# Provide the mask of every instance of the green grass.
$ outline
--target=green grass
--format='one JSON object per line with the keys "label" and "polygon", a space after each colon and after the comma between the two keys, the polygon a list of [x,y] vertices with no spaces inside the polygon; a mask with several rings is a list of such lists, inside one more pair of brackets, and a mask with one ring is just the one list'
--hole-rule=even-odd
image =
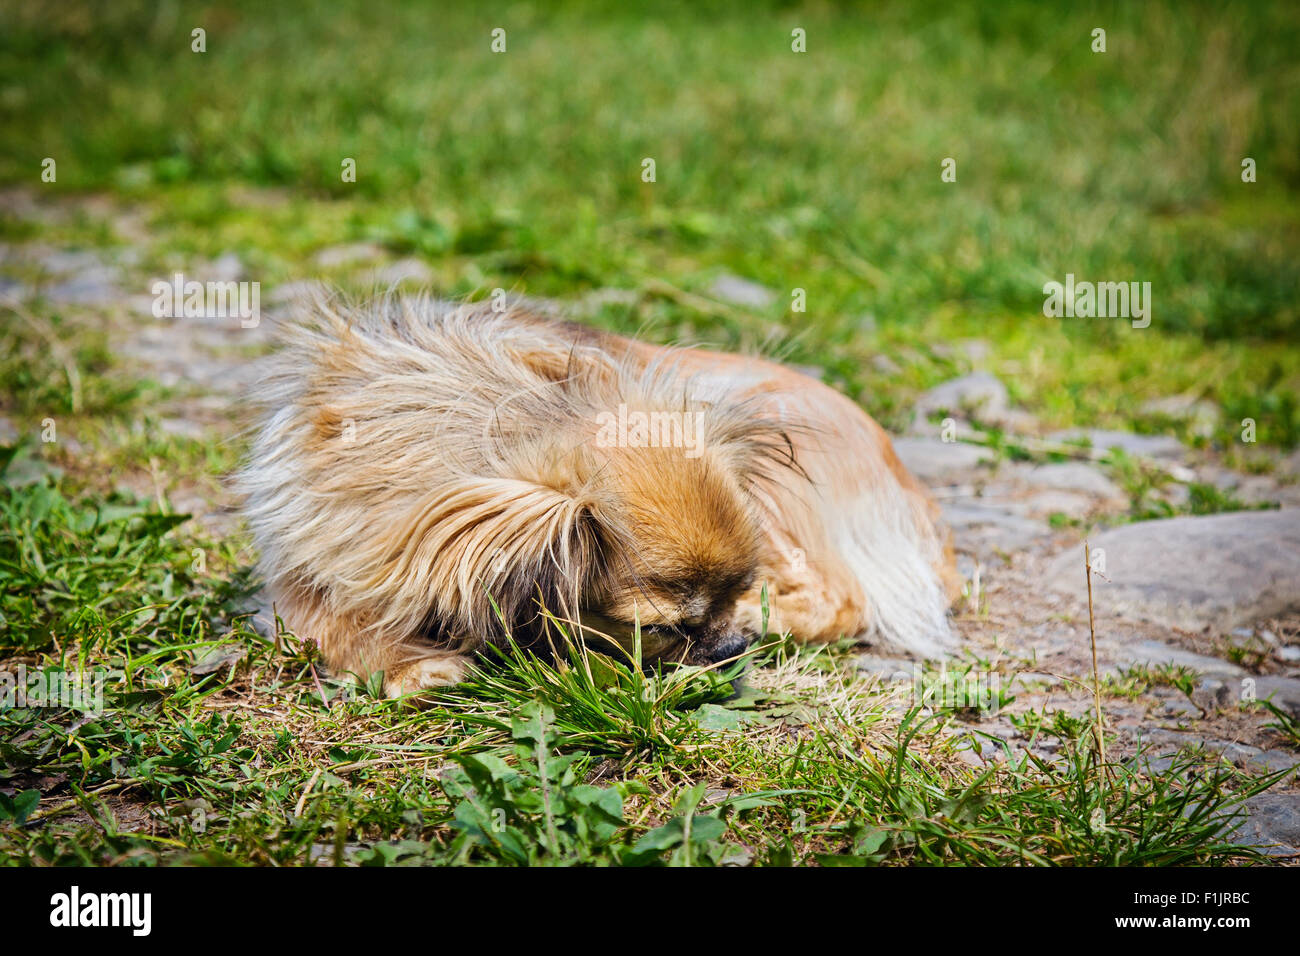
{"label": "green grass", "polygon": [[[1083,11],[1061,4],[1001,4],[996,11],[889,2],[859,16],[834,8],[661,4],[653,15],[611,4],[428,10],[420,5],[341,2],[321,8],[234,2],[188,5],[69,3],[46,15],[12,3],[0,43],[0,178],[54,197],[98,189],[141,204],[158,238],[154,264],[239,250],[254,277],[269,283],[313,271],[306,260],[320,246],[367,238],[428,259],[442,291],[458,295],[499,286],[567,297],[595,287],[643,288],[653,280],[698,292],[720,268],[754,278],[778,292],[772,309],[701,315],[672,302],[603,314],[600,321],[660,338],[697,337],[729,345],[764,342],[826,373],[893,425],[912,390],[950,373],[952,363],[930,347],[979,336],[995,343],[995,370],[1052,423],[1163,426],[1139,411],[1144,400],[1193,390],[1217,401],[1225,414],[1214,440],[1232,449],[1243,417],[1257,420],[1260,442],[1292,448],[1300,439],[1295,289],[1300,286],[1298,100],[1293,64],[1300,24],[1290,4],[1150,4]],[[1070,272],[1082,278],[1152,282],[1154,326],[1142,333],[1116,321],[1045,319],[1041,286]],[[900,379],[874,374],[869,360],[880,353],[905,358]],[[1108,29],[1108,52],[1092,53],[1089,33],[1099,23]],[[60,162],[57,184],[37,181],[45,156]],[[489,52],[489,29],[507,28],[508,52]],[[789,51],[793,26],[808,30],[809,53]],[[208,29],[207,53],[190,53],[190,29]],[[958,159],[957,183],[940,182],[940,160]],[[1240,159],[1257,160],[1258,182],[1241,182]],[[789,312],[792,289],[807,290],[807,313]],[[657,182],[641,183],[640,161],[656,158]],[[341,158],[357,159],[357,182],[341,181]]]}
{"label": "green grass", "polygon": [[[138,251],[123,288],[232,250],[264,286],[323,273],[311,257],[328,245],[365,240],[426,263],[441,294],[482,296],[495,287],[574,300],[596,289],[628,289],[632,300],[599,308],[589,321],[650,339],[761,349],[818,369],[892,429],[905,426],[917,391],[974,368],[965,340],[988,343],[987,365],[1047,427],[1103,426],[1172,433],[1230,462],[1264,469],[1300,440],[1297,289],[1300,285],[1300,102],[1295,65],[1300,19],[1290,4],[1150,4],[1094,10],[1030,2],[941,10],[916,1],[849,7],[672,3],[641,11],[614,4],[432,8],[420,4],[62,3],[48,10],[0,0],[0,182],[33,195],[46,216],[0,207],[0,243]],[[124,316],[39,301],[0,313],[0,410],[25,438],[0,458],[0,663],[29,674],[84,675],[103,698],[0,706],[0,860],[10,863],[343,865],[470,864],[616,865],[1203,864],[1260,862],[1225,836],[1241,801],[1272,783],[1191,752],[1157,775],[1136,758],[1097,767],[1090,719],[998,698],[1023,733],[1058,744],[1051,762],[1005,748],[1002,760],[976,769],[961,753],[980,737],[967,707],[913,708],[906,696],[854,671],[851,648],[801,649],[773,636],[744,676],[683,669],[654,673],[580,649],[554,666],[508,650],[423,708],[325,677],[311,646],[248,626],[250,552],[240,531],[213,541],[167,504],[181,484],[216,485],[240,449],[166,435],[157,422],[174,393],[141,380],[110,351]],[[1042,285],[1071,272],[1081,279],[1152,282],[1153,326],[1043,317]],[[1130,519],[1233,510],[1243,503],[1202,484],[1176,509],[1158,497],[1166,475],[1114,456],[1104,463],[1131,496]],[[1210,399],[1222,412],[1209,435],[1142,410],[1146,400],[1174,395]],[[717,303],[708,286],[721,271],[752,278],[777,293],[769,308]],[[1141,670],[1105,685],[1110,699],[1188,683],[1184,672]],[[989,432],[991,451],[1007,458],[1042,458],[1015,436]],[[39,276],[6,258],[2,274],[23,283]],[[489,31],[507,29],[508,53],[489,53]],[[1259,448],[1240,442],[1243,418],[1257,421]],[[808,54],[789,51],[794,26],[808,30]],[[1257,160],[1258,183],[1240,182],[1241,157]],[[1108,29],[1108,53],[1088,50],[1096,25]],[[207,29],[207,53],[189,52],[193,27]],[[58,182],[39,182],[44,157],[58,160]],[[940,182],[940,161],[957,159],[958,182]],[[342,158],[357,160],[357,183],[340,181]],[[645,156],[657,160],[657,182],[639,179]],[[807,312],[790,311],[793,289],[806,290]],[[61,439],[38,442],[47,418]],[[355,286],[356,269],[327,274]]]}
{"label": "green grass", "polygon": [[238,566],[213,559],[198,573],[191,556],[213,546],[186,534],[176,517],[127,501],[113,508],[66,493],[60,481],[44,476],[0,486],[0,570],[5,586],[0,642],[9,661],[36,673],[82,674],[101,697],[40,697],[0,709],[0,780],[10,793],[0,805],[0,858],[12,863],[174,864],[224,862],[385,865],[428,863],[587,865],[878,864],[919,863],[1158,864],[1250,861],[1256,856],[1223,837],[1241,800],[1272,783],[1184,757],[1167,773],[1147,777],[1133,761],[1098,771],[1086,719],[1047,728],[1067,741],[1060,762],[1015,755],[981,773],[958,761],[960,709],[922,714],[893,693],[873,693],[838,652],[767,642],[737,695],[732,675],[689,669],[654,674],[581,648],[557,666],[511,650],[483,664],[470,681],[418,707],[321,677],[313,653],[286,633],[264,638],[243,623],[248,586]]}
{"label": "green grass", "polygon": [[1272,702],[1273,701],[1260,701],[1260,705],[1273,716],[1274,721],[1265,725],[1274,732],[1293,749],[1300,749],[1300,722],[1293,713],[1280,707]]}

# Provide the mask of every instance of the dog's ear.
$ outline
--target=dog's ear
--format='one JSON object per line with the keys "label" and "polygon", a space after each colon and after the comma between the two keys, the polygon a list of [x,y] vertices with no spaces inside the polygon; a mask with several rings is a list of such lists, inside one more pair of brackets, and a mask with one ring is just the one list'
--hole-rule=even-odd
{"label": "dog's ear", "polygon": [[577,621],[583,599],[599,579],[606,551],[602,531],[592,503],[582,496],[528,480],[500,479],[512,487],[497,501],[505,505],[499,514],[486,520],[491,549],[488,567],[480,567],[479,596],[491,610],[490,632],[498,633],[504,628],[522,644],[530,641],[548,614],[561,621]]}
{"label": "dog's ear", "polygon": [[781,482],[793,476],[807,480],[808,476],[798,458],[798,427],[762,414],[759,407],[743,402],[725,407],[713,406],[705,413],[705,420],[710,424],[706,445],[712,448],[742,485],[751,490],[757,485],[769,482]]}
{"label": "dog's ear", "polygon": [[583,589],[599,565],[602,555],[601,540],[590,504],[580,497],[535,481],[504,477],[466,476],[432,491],[409,516],[401,539],[391,541],[382,569],[368,584],[383,593],[388,611],[382,624],[397,630],[416,630],[435,619],[447,639],[530,630],[544,610],[563,620],[576,618]]}

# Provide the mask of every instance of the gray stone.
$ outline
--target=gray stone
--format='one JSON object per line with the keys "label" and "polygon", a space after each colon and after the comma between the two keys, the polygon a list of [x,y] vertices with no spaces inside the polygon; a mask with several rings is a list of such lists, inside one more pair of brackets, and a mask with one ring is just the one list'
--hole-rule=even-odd
{"label": "gray stone", "polygon": [[949,480],[977,468],[988,456],[987,451],[980,446],[958,442],[945,442],[934,438],[904,437],[893,440],[894,450],[908,471],[924,482],[935,482]]}
{"label": "gray stone", "polygon": [[710,286],[710,294],[719,299],[737,305],[752,308],[765,308],[771,305],[777,297],[775,292],[753,281],[730,274],[722,274]]}
{"label": "gray stone", "polygon": [[1150,458],[1179,460],[1185,456],[1187,450],[1177,438],[1165,435],[1159,436],[1142,435],[1121,431],[1098,429],[1075,429],[1053,433],[1048,437],[1061,442],[1076,441],[1083,438],[1088,439],[1093,450],[1106,451],[1116,448],[1132,456]]}
{"label": "gray stone", "polygon": [[97,252],[90,250],[62,249],[54,249],[37,256],[36,262],[43,271],[54,275],[65,276],[105,268],[105,261]]}
{"label": "gray stone", "polygon": [[94,306],[111,304],[122,299],[123,294],[116,284],[118,273],[112,267],[100,266],[85,270],[76,275],[46,287],[43,292],[44,297],[53,303]]}
{"label": "gray stone", "polygon": [[242,280],[246,273],[244,264],[238,254],[229,251],[222,254],[217,258],[199,266],[198,273],[204,282],[234,282]]}
{"label": "gray stone", "polygon": [[312,258],[317,267],[330,269],[383,259],[385,251],[381,245],[370,242],[359,242],[326,247],[317,251]]}
{"label": "gray stone", "polygon": [[1296,662],[1300,662],[1300,646],[1294,645],[1288,645],[1279,648],[1275,651],[1275,655],[1280,661],[1291,663]]}
{"label": "gray stone", "polygon": [[1019,467],[1013,474],[1022,482],[1036,488],[1081,492],[1108,499],[1118,499],[1124,497],[1121,489],[1094,466],[1081,462],[1068,462]]}
{"label": "gray stone", "polygon": [[1049,517],[1055,514],[1060,514],[1072,519],[1082,518],[1092,511],[1095,501],[1089,496],[1075,491],[1053,490],[1049,489],[1036,492],[1028,497],[1008,505],[1016,511],[1034,517]]}
{"label": "gray stone", "polygon": [[[1300,756],[1280,751],[1268,751],[1234,741],[1205,737],[1196,732],[1155,729],[1144,737],[1146,743],[1160,749],[1171,748],[1178,750],[1199,750],[1209,754],[1215,754],[1243,769],[1255,772],[1270,772],[1289,769],[1300,763]],[[1171,762],[1161,761],[1162,769],[1168,769]]]}
{"label": "gray stone", "polygon": [[[1300,608],[1300,509],[1264,512],[1241,512],[1140,522],[1106,531],[1090,539],[1093,552],[1105,551],[1105,577],[1094,575],[1094,599],[1100,610],[1194,631],[1209,627],[1223,632],[1238,624]],[[1077,596],[1083,591],[1080,549],[1072,548],[1048,563],[1043,580],[1048,589]]]}
{"label": "gray stone", "polygon": [[1051,687],[1058,686],[1064,683],[1064,679],[1053,674],[1029,671],[1015,673],[1011,681],[1013,685],[1017,684],[1027,689],[1033,686],[1038,685]]}
{"label": "gray stone", "polygon": [[158,426],[161,431],[167,434],[195,440],[202,440],[205,436],[205,428],[199,423],[183,418],[164,418],[159,420]]}
{"label": "gray stone", "polygon": [[24,301],[31,296],[31,289],[19,281],[6,277],[0,276],[0,301]]}
{"label": "gray stone", "polygon": [[869,654],[864,654],[857,657],[854,662],[857,670],[877,675],[886,680],[905,682],[913,680],[914,671],[917,662],[902,659],[881,657]]}
{"label": "gray stone", "polygon": [[1179,697],[1162,701],[1161,714],[1166,718],[1198,717],[1209,709],[1203,707],[1184,697]]}
{"label": "gray stone", "polygon": [[1210,678],[1201,680],[1192,691],[1191,700],[1201,711],[1209,713],[1232,706],[1235,702],[1236,696],[1230,687],[1222,681]]}
{"label": "gray stone", "polygon": [[1300,793],[1262,793],[1248,799],[1242,804],[1247,816],[1233,831],[1233,838],[1243,844],[1259,847],[1269,855],[1288,856],[1300,851]]}
{"label": "gray stone", "polygon": [[[41,458],[28,454],[14,456],[4,474],[4,482],[11,487],[23,487],[40,482],[47,476],[57,479],[64,474],[63,470]],[[72,440],[65,439],[63,443],[65,447],[71,447]]]}
{"label": "gray stone", "polygon": [[1037,540],[1051,534],[1051,529],[1041,522],[1026,518],[995,507],[968,503],[948,503],[942,505],[943,519],[954,532],[958,548],[978,553],[999,552],[1009,554],[1026,549]]}
{"label": "gray stone", "polygon": [[634,289],[611,287],[607,287],[589,291],[582,298],[583,306],[594,311],[607,305],[634,306],[640,301],[641,293]]}
{"label": "gray stone", "polygon": [[1173,396],[1147,401],[1141,406],[1140,411],[1143,415],[1163,417],[1185,422],[1192,433],[1204,437],[1212,436],[1222,414],[1217,404],[1209,401],[1197,399],[1193,396]]}
{"label": "gray stone", "polygon": [[206,675],[230,666],[238,661],[243,659],[247,650],[242,646],[230,644],[216,644],[192,653],[193,661],[189,669],[191,674],[198,676]]}
{"label": "gray stone", "polygon": [[6,416],[0,414],[0,445],[10,445],[16,443],[20,435],[18,430],[11,420]]}
{"label": "gray stone", "polygon": [[874,369],[879,373],[886,376],[893,376],[901,373],[901,368],[895,361],[888,356],[883,354],[877,354],[872,357],[871,362]]}
{"label": "gray stone", "polygon": [[1292,678],[1267,675],[1252,678],[1254,695],[1257,700],[1266,700],[1300,720],[1300,680]]}
{"label": "gray stone", "polygon": [[1256,747],[1229,741],[1206,741],[1207,748],[1214,750],[1238,767],[1249,771],[1269,773],[1292,768],[1300,763],[1300,756],[1282,751],[1267,751]]}
{"label": "gray stone", "polygon": [[958,343],[973,363],[980,363],[991,357],[993,350],[991,345],[987,340],[979,339],[966,339]]}
{"label": "gray stone", "polygon": [[1190,489],[1187,485],[1179,483],[1171,483],[1160,489],[1157,493],[1160,499],[1164,500],[1177,509],[1186,509],[1191,501]]}
{"label": "gray stone", "polygon": [[274,306],[284,306],[310,300],[315,295],[322,294],[325,290],[325,285],[315,280],[296,280],[281,284],[274,289],[268,297],[268,303]]}
{"label": "gray stone", "polygon": [[979,561],[967,554],[960,553],[956,555],[956,564],[958,573],[964,581],[968,581],[972,580],[976,572],[981,566]]}
{"label": "gray stone", "polygon": [[981,421],[994,421],[1009,409],[1009,398],[1006,386],[992,374],[985,372],[976,372],[938,385],[924,392],[918,399],[915,406],[915,416],[918,421],[928,421],[932,416],[941,414],[958,418],[972,414]]}
{"label": "gray stone", "polygon": [[[1122,665],[1155,667],[1164,666],[1178,666],[1185,667],[1204,675],[1239,678],[1248,674],[1243,668],[1221,659],[1199,654],[1153,640],[1121,645],[1114,655]],[[1097,579],[1094,575],[1094,595],[1097,587]]]}
{"label": "gray stone", "polygon": [[1273,504],[1289,497],[1290,487],[1281,485],[1270,475],[1244,475],[1227,469],[1210,467],[1202,469],[1201,479],[1247,504]]}

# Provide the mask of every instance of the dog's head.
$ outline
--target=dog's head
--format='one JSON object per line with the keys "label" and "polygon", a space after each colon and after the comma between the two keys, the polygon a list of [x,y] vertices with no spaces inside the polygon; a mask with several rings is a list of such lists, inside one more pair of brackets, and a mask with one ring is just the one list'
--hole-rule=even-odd
{"label": "dog's head", "polygon": [[[474,543],[460,546],[480,559],[499,553],[500,561],[474,577],[485,583],[493,613],[480,602],[462,602],[476,612],[466,629],[489,617],[500,620],[516,639],[537,649],[557,646],[551,617],[597,642],[606,637],[631,653],[638,644],[643,662],[667,660],[709,665],[740,656],[752,638],[737,623],[737,602],[756,582],[763,554],[762,500],[767,483],[800,471],[786,429],[744,402],[695,400],[670,370],[631,380],[608,364],[575,370],[576,361],[557,367],[549,378],[495,419],[491,445],[494,467],[504,479],[477,483],[457,495],[457,508],[469,515],[455,523]],[[448,572],[457,569],[457,591],[466,597],[470,578],[447,550]]]}
{"label": "dog's head", "polygon": [[[755,635],[745,632],[737,620],[737,601],[754,586],[761,565],[763,532],[760,500],[764,484],[798,468],[787,433],[742,405],[690,402],[677,393],[670,401],[617,402],[594,414],[594,427],[575,443],[571,434],[552,445],[546,437],[532,446],[533,475],[575,508],[558,546],[553,532],[544,547],[557,558],[543,560],[554,586],[572,588],[560,597],[567,621],[578,621],[589,638],[612,640],[630,653],[639,646],[642,661],[666,660],[708,665],[739,657]],[[522,568],[521,584],[533,587],[532,606],[537,607],[537,562]]]}
{"label": "dog's head", "polygon": [[606,458],[608,473],[599,517],[605,534],[599,569],[589,577],[582,616],[583,626],[605,634],[630,651],[639,629],[642,659],[711,664],[740,656],[753,636],[740,630],[735,619],[736,603],[754,584],[760,561],[760,527],[742,475],[734,474],[725,456],[707,453],[689,458],[678,448],[667,447],[617,448]]}

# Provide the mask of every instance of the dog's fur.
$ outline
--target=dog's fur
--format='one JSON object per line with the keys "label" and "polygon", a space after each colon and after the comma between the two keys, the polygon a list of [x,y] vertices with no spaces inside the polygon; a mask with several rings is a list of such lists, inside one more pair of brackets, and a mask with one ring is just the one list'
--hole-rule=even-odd
{"label": "dog's fur", "polygon": [[[389,296],[361,308],[321,296],[284,327],[285,342],[255,393],[266,411],[240,482],[276,610],[298,636],[318,643],[331,670],[364,676],[382,670],[386,692],[396,695],[459,681],[476,649],[506,637],[543,652],[557,640],[551,617],[629,649],[639,626],[643,658],[709,663],[736,657],[761,626],[761,588],[767,585],[772,629],[812,642],[861,635],[895,652],[938,657],[953,646],[945,610],[958,585],[950,551],[935,526],[935,504],[900,464],[884,431],[844,395],[784,367],[757,358],[654,346],[523,312]],[[701,447],[631,447],[644,441],[601,442],[598,424],[622,406],[633,411],[689,414],[702,424]]]}

